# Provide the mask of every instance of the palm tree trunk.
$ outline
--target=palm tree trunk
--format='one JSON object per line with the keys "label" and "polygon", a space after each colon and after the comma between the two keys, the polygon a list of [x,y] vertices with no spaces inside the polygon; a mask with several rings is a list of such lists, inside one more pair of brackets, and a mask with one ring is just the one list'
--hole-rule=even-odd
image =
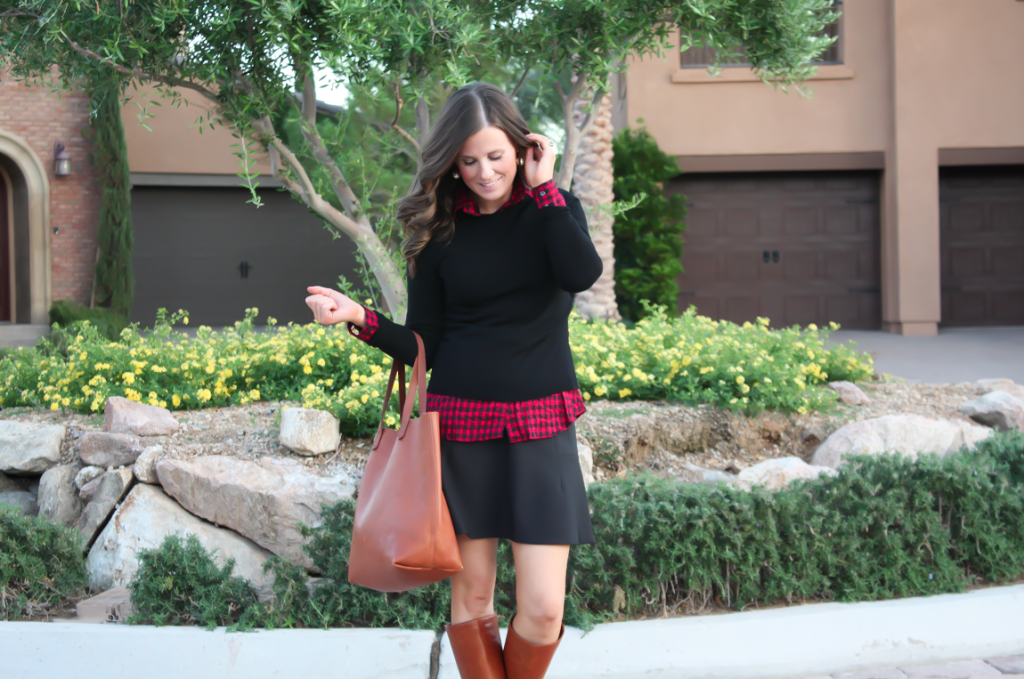
{"label": "palm tree trunk", "polygon": [[[613,191],[612,140],[614,131],[611,119],[611,93],[607,92],[599,103],[592,125],[581,139],[573,173],[572,192],[581,202],[585,210],[592,238],[604,265],[604,271],[592,288],[576,295],[575,305],[579,313],[587,319],[621,320],[615,296],[613,227],[614,219],[607,211],[614,199]],[[581,124],[585,116],[583,109],[590,97],[580,97],[574,108],[574,123]]]}

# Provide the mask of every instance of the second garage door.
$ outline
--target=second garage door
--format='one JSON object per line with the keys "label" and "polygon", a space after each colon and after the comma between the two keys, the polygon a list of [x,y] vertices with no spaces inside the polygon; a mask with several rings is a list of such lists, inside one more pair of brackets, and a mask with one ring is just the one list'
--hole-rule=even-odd
{"label": "second garage door", "polygon": [[679,276],[679,311],[693,304],[702,315],[740,323],[765,315],[775,327],[838,322],[845,329],[878,329],[881,325],[879,246],[879,174],[874,172],[813,172],[688,174],[671,181],[666,190],[688,196],[687,228],[684,237],[683,273]]}

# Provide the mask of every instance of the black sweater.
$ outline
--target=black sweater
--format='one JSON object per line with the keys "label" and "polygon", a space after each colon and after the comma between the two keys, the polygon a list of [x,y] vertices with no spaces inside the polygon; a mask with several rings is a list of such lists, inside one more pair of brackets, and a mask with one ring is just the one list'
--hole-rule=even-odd
{"label": "black sweater", "polygon": [[410,366],[418,354],[413,329],[423,337],[428,369],[432,369],[428,390],[433,394],[479,400],[509,402],[528,400],[578,388],[568,337],[568,318],[573,302],[571,294],[591,288],[604,268],[588,232],[585,215],[578,198],[562,190],[567,205],[540,207],[529,197],[490,215],[459,214],[451,241],[431,240],[416,258],[417,275],[408,278],[409,304],[406,325],[399,325],[379,313],[379,326],[367,342]]}

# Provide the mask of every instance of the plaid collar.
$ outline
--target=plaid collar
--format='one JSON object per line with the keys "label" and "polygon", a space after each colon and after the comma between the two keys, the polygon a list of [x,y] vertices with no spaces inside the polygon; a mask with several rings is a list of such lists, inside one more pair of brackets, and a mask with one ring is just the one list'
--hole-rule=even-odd
{"label": "plaid collar", "polygon": [[[461,182],[456,190],[455,202],[453,215],[461,211],[471,215],[480,216],[481,214],[474,195],[466,186],[464,182]],[[527,188],[518,173],[514,180],[512,192],[509,198],[498,210],[499,211],[509,206],[519,202],[528,196],[532,196],[532,190]]]}

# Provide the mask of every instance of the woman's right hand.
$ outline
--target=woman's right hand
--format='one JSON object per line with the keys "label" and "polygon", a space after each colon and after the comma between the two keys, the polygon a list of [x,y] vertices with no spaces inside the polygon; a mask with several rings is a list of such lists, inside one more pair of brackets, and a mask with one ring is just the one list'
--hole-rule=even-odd
{"label": "woman's right hand", "polygon": [[318,286],[308,286],[307,290],[310,294],[305,301],[312,310],[316,321],[324,325],[331,325],[343,322],[351,322],[356,325],[363,326],[365,322],[365,311],[361,305],[338,291]]}

